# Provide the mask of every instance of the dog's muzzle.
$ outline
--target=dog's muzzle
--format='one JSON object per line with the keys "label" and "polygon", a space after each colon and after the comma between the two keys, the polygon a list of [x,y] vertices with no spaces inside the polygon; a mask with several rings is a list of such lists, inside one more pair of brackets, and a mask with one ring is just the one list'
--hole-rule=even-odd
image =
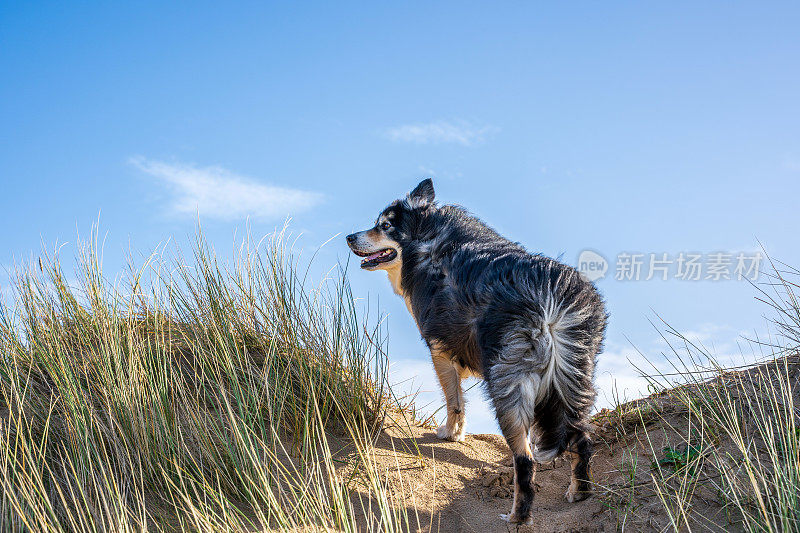
{"label": "dog's muzzle", "polygon": [[368,269],[393,260],[397,257],[397,251],[393,248],[389,247],[374,251],[368,251],[362,250],[359,246],[359,233],[347,235],[346,240],[348,245],[355,254],[363,258],[360,264],[361,268]]}

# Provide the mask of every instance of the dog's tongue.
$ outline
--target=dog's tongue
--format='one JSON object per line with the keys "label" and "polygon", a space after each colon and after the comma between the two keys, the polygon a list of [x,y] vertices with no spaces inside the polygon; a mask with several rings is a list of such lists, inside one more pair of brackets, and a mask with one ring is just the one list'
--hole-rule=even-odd
{"label": "dog's tongue", "polygon": [[368,256],[363,260],[365,261],[370,261],[378,258],[383,254],[383,250],[380,251],[375,253]]}

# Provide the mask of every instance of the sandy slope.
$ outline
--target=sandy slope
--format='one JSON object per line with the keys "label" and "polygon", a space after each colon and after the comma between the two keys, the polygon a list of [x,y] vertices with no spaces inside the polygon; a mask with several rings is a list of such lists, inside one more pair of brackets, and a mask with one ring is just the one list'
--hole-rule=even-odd
{"label": "sandy slope", "polygon": [[[418,426],[402,431],[391,429],[378,441],[378,449],[386,451],[387,468],[391,473],[402,472],[404,488],[396,487],[395,494],[406,496],[413,492],[419,529],[423,531],[483,532],[508,530],[508,525],[499,518],[500,513],[508,513],[511,503],[511,487],[512,475],[510,451],[501,436],[493,435],[469,435],[463,444],[438,440],[432,430]],[[614,530],[615,525],[605,511],[606,507],[596,498],[576,504],[568,504],[563,496],[569,482],[569,465],[562,459],[552,464],[540,467],[536,480],[539,487],[535,501],[534,526],[520,529],[540,531],[593,531]],[[596,468],[603,470],[607,467],[602,457],[595,461]],[[415,437],[422,459],[418,456],[410,437]],[[400,460],[394,464],[393,446]],[[409,510],[414,506],[409,502]]]}
{"label": "sandy slope", "polygon": [[[697,442],[696,430],[684,402],[678,401],[676,389],[626,404],[613,411],[604,410],[594,418],[595,453],[592,464],[592,480],[596,488],[595,495],[588,500],[572,504],[564,500],[570,473],[566,457],[538,467],[533,525],[513,529],[499,518],[499,514],[508,512],[511,504],[511,455],[503,439],[496,435],[468,435],[464,443],[437,440],[434,429],[404,422],[389,427],[378,437],[374,459],[391,481],[393,501],[415,518],[408,529],[412,531],[449,532],[537,531],[546,532],[619,531],[670,531],[676,529],[698,531],[736,531],[742,528],[728,500],[723,495],[718,470],[702,465],[690,475],[655,466],[662,460],[665,447],[680,449]],[[775,364],[734,372],[726,372],[702,387],[724,387],[743,397],[756,398],[765,381],[775,378]],[[778,365],[791,384],[795,405],[800,405],[800,358],[794,356],[784,359],[788,366]],[[736,457],[736,451],[723,435],[710,450],[703,451],[718,457]],[[669,514],[664,505],[673,506],[680,491],[691,491],[691,498],[684,500],[685,520],[673,509]],[[368,522],[371,512],[361,514],[364,530],[380,530]],[[653,481],[660,476],[661,493]],[[729,468],[734,472],[738,467],[734,459]]]}
{"label": "sandy slope", "polygon": [[[502,437],[495,435],[468,435],[464,443],[456,443],[439,440],[432,429],[417,426],[403,429],[390,428],[378,440],[374,456],[392,482],[392,498],[415,518],[408,530],[439,532],[485,532],[518,530],[501,521],[499,514],[508,512],[511,504],[512,473],[510,452]],[[601,433],[597,435],[597,450],[592,462],[594,482],[600,486],[595,496],[582,502],[571,504],[564,499],[570,473],[568,461],[565,457],[538,467],[533,525],[520,527],[519,531],[559,532],[630,531],[661,531],[673,529],[659,497],[650,485],[650,466],[654,450],[679,438],[661,425],[655,425],[634,439],[622,439]],[[704,519],[702,524],[692,523],[693,529],[724,531],[737,530],[724,513],[721,505],[695,503]],[[642,467],[632,477],[628,466],[634,457]],[[364,517],[363,530],[375,529],[368,525]],[[633,480],[636,490],[627,491]]]}

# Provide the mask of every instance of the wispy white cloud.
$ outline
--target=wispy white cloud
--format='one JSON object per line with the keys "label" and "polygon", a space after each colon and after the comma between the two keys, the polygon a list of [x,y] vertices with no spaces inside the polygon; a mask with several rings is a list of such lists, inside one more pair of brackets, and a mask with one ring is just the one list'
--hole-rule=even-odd
{"label": "wispy white cloud", "polygon": [[649,342],[637,348],[623,346],[610,342],[599,356],[596,371],[596,386],[598,393],[596,408],[611,407],[618,401],[625,401],[647,396],[652,392],[648,386],[650,382],[644,375],[652,376],[660,384],[673,386],[685,381],[688,373],[692,373],[695,379],[714,377],[717,368],[732,368],[752,365],[762,361],[765,356],[758,346],[746,340],[754,336],[763,339],[769,337],[769,331],[753,332],[741,331],[724,324],[704,323],[694,329],[671,332],[662,331],[665,335],[655,337]]}
{"label": "wispy white cloud", "polygon": [[384,133],[387,138],[396,142],[406,142],[420,144],[430,144],[451,143],[469,146],[481,142],[489,135],[496,132],[498,128],[491,126],[476,126],[467,122],[454,123],[445,121],[435,121],[437,122],[409,124],[388,128]]}
{"label": "wispy white cloud", "polygon": [[206,217],[227,220],[239,219],[248,216],[259,218],[277,218],[308,210],[321,202],[323,196],[319,193],[264,184],[247,177],[241,176],[219,166],[201,167],[179,163],[168,163],[134,156],[129,162],[145,173],[160,180],[169,187],[174,196],[170,207],[175,213],[185,215],[199,215]]}

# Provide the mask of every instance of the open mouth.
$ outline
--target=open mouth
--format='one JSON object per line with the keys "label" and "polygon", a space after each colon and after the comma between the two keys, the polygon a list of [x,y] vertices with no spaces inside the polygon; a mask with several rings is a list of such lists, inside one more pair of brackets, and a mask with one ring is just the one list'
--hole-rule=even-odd
{"label": "open mouth", "polygon": [[371,253],[367,253],[356,250],[352,250],[355,254],[363,258],[360,264],[361,268],[370,268],[378,265],[379,264],[391,261],[397,257],[397,251],[392,248],[386,248],[377,252]]}

